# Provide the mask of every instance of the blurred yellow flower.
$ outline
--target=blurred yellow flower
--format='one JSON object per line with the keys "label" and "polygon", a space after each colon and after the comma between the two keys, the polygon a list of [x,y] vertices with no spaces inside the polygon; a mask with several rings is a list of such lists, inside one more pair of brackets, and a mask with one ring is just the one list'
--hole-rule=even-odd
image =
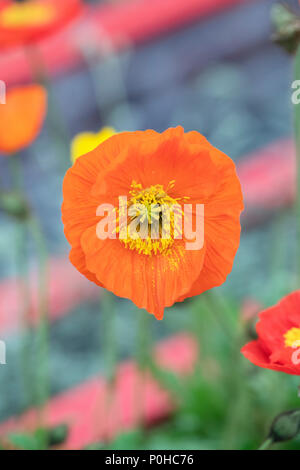
{"label": "blurred yellow flower", "polygon": [[95,149],[99,144],[103,142],[116,133],[116,131],[111,127],[103,127],[98,133],[86,132],[81,133],[76,136],[73,140],[71,146],[71,159],[73,164],[76,160],[76,159],[85,154]]}
{"label": "blurred yellow flower", "polygon": [[0,17],[1,25],[5,27],[16,27],[42,25],[49,23],[55,18],[55,10],[51,4],[41,4],[31,1],[26,3],[14,3],[8,7],[4,8],[3,12]]}

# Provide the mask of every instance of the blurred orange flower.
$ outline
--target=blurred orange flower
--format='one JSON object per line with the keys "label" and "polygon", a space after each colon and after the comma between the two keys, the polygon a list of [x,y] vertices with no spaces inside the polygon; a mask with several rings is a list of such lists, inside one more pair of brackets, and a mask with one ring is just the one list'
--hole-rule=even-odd
{"label": "blurred orange flower", "polygon": [[27,44],[35,41],[53,32],[57,29],[63,26],[76,16],[81,10],[82,6],[82,2],[78,0],[30,0],[19,2],[11,0],[6,0],[0,7],[0,48],[23,44]]}
{"label": "blurred orange flower", "polygon": [[296,291],[284,298],[276,305],[260,313],[259,317],[259,321],[256,326],[256,330],[258,335],[258,339],[247,343],[241,350],[242,354],[250,361],[254,364],[260,367],[283,372],[293,375],[300,375],[300,291]]}
{"label": "blurred orange flower", "polygon": [[0,126],[1,130],[0,137],[0,153],[10,154],[18,151],[31,144],[39,132],[45,118],[47,102],[47,94],[45,89],[41,85],[31,84],[33,85],[21,86],[8,90],[6,97],[6,104],[0,104]]}
{"label": "blurred orange flower", "polygon": [[[241,189],[233,161],[223,153],[215,148],[198,132],[185,133],[181,126],[159,134],[152,130],[120,133],[109,138],[92,151],[78,158],[68,171],[64,180],[62,213],[66,236],[72,247],[70,259],[76,268],[89,279],[119,296],[131,299],[136,305],[155,315],[157,319],[163,319],[164,308],[188,297],[200,294],[204,291],[223,283],[231,270],[240,239],[240,214],[243,208]],[[178,238],[174,206],[186,217],[184,210],[186,202],[190,209],[190,214],[195,222],[195,206],[204,204],[204,244],[194,249],[187,248],[185,237]],[[117,213],[119,222],[122,215],[119,206],[119,196],[126,196],[129,223],[137,219],[146,224],[146,237],[134,234],[126,227],[125,235],[122,227],[117,230],[108,230],[109,237],[100,238],[98,232],[99,223],[104,221],[103,214],[99,214],[99,205],[110,204],[116,209],[111,210],[108,218]],[[170,209],[170,232],[168,238],[153,238],[150,226],[155,218],[159,223],[159,236],[164,226],[162,211],[164,205]],[[137,202],[147,209],[141,215],[132,215],[130,211]],[[155,205],[153,220],[149,221],[149,208]]]}

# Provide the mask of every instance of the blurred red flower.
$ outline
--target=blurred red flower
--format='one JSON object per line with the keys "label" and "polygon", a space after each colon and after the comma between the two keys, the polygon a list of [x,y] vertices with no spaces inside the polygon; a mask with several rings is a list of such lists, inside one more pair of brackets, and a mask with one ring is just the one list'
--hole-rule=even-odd
{"label": "blurred red flower", "polygon": [[0,48],[8,47],[23,44],[28,44],[36,41],[53,32],[67,23],[75,17],[81,11],[82,5],[81,0],[30,0],[19,2],[7,0],[0,5]]}
{"label": "blurred red flower", "polygon": [[16,87],[8,91],[6,97],[6,104],[0,104],[0,125],[1,129],[0,138],[0,153],[10,154],[18,151],[31,144],[36,137],[43,123],[46,114],[47,96],[46,90],[42,86],[33,84],[31,85]]}
{"label": "blurred red flower", "polygon": [[259,317],[260,319],[256,326],[256,330],[258,335],[258,339],[250,342],[243,347],[241,351],[244,356],[257,366],[283,372],[294,375],[300,375],[300,291],[296,291],[283,299],[276,305],[260,313]]}

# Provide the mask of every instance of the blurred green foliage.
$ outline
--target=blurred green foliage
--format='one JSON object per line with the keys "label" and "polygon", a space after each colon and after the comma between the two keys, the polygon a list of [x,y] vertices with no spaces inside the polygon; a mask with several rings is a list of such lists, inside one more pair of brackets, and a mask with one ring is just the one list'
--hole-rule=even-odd
{"label": "blurred green foliage", "polygon": [[[180,378],[169,371],[162,370],[156,365],[150,363],[151,372],[171,394],[176,405],[173,415],[161,423],[148,429],[139,429],[121,434],[108,447],[101,443],[95,444],[89,448],[105,448],[117,450],[149,449],[153,450],[174,449],[257,449],[267,437],[271,423],[278,414],[284,411],[299,407],[299,399],[296,392],[300,380],[295,377],[259,368],[248,362],[240,353],[241,346],[252,338],[248,337],[250,328],[243,318],[236,303],[224,299],[218,289],[185,304],[184,312],[190,319],[190,329],[197,337],[199,345],[199,355],[195,371],[191,376]],[[300,440],[297,438],[290,442],[282,444],[276,444],[275,448],[292,449],[300,449]]]}

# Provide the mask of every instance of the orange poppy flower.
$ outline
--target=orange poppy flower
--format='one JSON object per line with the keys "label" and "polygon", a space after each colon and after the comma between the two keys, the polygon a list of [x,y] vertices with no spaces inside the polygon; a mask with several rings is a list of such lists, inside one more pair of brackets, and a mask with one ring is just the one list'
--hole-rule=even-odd
{"label": "orange poppy flower", "polygon": [[259,321],[256,327],[258,339],[250,342],[243,347],[241,353],[254,364],[260,367],[283,372],[294,375],[300,375],[300,291],[296,291],[283,299],[276,305],[262,312],[259,316]]}
{"label": "orange poppy flower", "polygon": [[11,0],[7,0],[0,7],[0,48],[23,44],[27,44],[36,41],[53,32],[66,24],[76,16],[81,10],[83,3],[79,0],[30,0],[19,2]]}
{"label": "orange poppy flower", "polygon": [[[92,151],[78,158],[64,178],[62,214],[66,237],[71,245],[70,259],[76,268],[89,279],[119,296],[131,299],[137,305],[162,320],[165,307],[223,283],[231,269],[240,239],[240,214],[243,208],[241,189],[233,161],[223,153],[215,148],[198,132],[185,133],[181,126],[159,134],[152,130],[120,133],[109,138]],[[204,242],[191,249],[186,240],[195,240],[195,236],[179,235],[175,210],[183,216],[184,227],[187,222],[197,223],[197,207],[204,205]],[[162,211],[165,207],[169,208],[169,232],[167,236],[161,236],[165,226]],[[106,237],[97,230],[107,217]],[[155,219],[158,229],[154,238],[150,229]],[[98,210],[108,204],[110,208],[106,216]],[[137,204],[143,207],[137,213],[130,212]],[[116,230],[110,223],[115,217],[119,224]],[[126,198],[125,209],[120,206],[120,197]],[[141,224],[135,232],[131,224],[135,222]],[[142,222],[146,231],[141,233]],[[151,206],[151,220],[148,212]],[[127,215],[122,214],[123,210],[128,211]],[[124,232],[124,217],[126,223]]]}
{"label": "orange poppy flower", "polygon": [[22,86],[8,90],[6,97],[6,104],[0,104],[0,126],[1,130],[0,137],[0,152],[6,154],[14,153],[26,147],[31,144],[38,134],[40,130],[44,120],[46,112],[47,98],[46,90],[42,86],[33,84],[32,85]]}

